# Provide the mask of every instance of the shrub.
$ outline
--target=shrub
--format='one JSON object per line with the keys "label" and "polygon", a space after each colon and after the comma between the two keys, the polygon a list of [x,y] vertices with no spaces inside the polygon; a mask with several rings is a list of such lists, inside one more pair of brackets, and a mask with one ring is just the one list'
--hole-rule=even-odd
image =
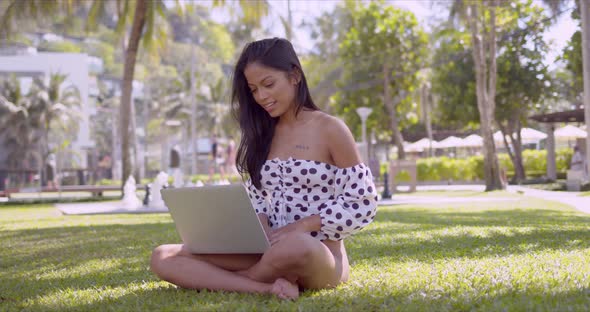
{"label": "shrub", "polygon": [[[418,181],[445,181],[449,180],[460,181],[484,180],[484,163],[483,156],[479,155],[461,159],[457,159],[445,157],[429,158],[421,158],[416,161]],[[526,174],[528,178],[539,178],[546,175],[546,162],[547,152],[544,150],[524,150],[522,156]],[[572,154],[571,149],[561,149],[556,152],[556,164],[558,177],[563,177],[568,169]],[[508,176],[514,176],[514,167],[508,154],[503,153],[497,155],[500,167],[506,170]],[[393,178],[400,182],[409,182],[409,172],[402,171]],[[380,163],[380,169],[382,174],[388,170],[388,163]]]}

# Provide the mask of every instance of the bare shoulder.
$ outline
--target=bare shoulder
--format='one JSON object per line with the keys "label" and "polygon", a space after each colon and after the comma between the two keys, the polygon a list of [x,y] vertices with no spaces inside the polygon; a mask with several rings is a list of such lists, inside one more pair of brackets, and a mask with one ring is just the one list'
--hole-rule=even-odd
{"label": "bare shoulder", "polygon": [[357,165],[361,162],[360,156],[353,136],[347,125],[340,119],[325,113],[322,113],[317,120],[330,153],[335,165],[341,168],[345,168]]}

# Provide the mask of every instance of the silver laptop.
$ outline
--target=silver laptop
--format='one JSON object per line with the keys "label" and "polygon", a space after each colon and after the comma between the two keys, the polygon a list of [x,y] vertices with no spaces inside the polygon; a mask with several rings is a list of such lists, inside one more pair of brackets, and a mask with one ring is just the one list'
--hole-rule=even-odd
{"label": "silver laptop", "polygon": [[177,230],[182,240],[190,252],[197,254],[244,254],[263,253],[269,248],[270,244],[262,226],[248,197],[246,189],[240,184],[211,186],[165,189],[161,191],[162,196],[176,225]]}

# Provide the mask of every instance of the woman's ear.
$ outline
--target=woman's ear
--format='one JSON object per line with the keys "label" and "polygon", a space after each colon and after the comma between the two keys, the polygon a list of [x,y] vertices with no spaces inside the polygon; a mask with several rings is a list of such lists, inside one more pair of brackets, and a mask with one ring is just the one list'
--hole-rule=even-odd
{"label": "woman's ear", "polygon": [[290,79],[293,84],[296,85],[301,81],[301,75],[302,77],[301,71],[298,67],[294,66],[290,74]]}

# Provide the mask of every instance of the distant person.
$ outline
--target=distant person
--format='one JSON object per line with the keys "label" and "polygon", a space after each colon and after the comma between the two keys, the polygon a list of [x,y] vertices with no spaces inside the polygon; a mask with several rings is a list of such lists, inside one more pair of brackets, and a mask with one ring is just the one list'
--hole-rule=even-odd
{"label": "distant person", "polygon": [[56,184],[57,186],[55,174],[56,166],[56,162],[55,155],[51,154],[47,156],[47,160],[45,166],[45,171],[47,183],[47,187],[50,189],[56,189]]}
{"label": "distant person", "polygon": [[571,159],[570,169],[576,171],[585,171],[585,160],[583,155],[580,150],[579,146],[575,145],[577,146],[574,146],[574,151],[573,155]]}
{"label": "distant person", "polygon": [[216,136],[211,137],[211,149],[209,158],[210,162],[209,171],[209,180],[210,184],[213,180],[213,177],[216,172],[219,172],[221,180],[225,180],[225,171],[223,163],[224,161],[223,155],[218,151],[220,151],[220,147],[218,142]]}
{"label": "distant person", "polygon": [[237,170],[235,165],[236,157],[236,144],[234,140],[230,139],[227,146],[226,150],[225,165],[225,172],[228,174],[232,174],[237,173]]}
{"label": "distant person", "polygon": [[98,164],[99,170],[99,178],[102,179],[111,179],[112,177],[111,169],[112,165],[112,160],[110,156],[111,155],[105,154],[101,159]]}
{"label": "distant person", "polygon": [[504,188],[505,190],[509,183],[507,175],[507,171],[505,167],[501,166],[500,169],[500,179],[502,186],[503,190]]}

